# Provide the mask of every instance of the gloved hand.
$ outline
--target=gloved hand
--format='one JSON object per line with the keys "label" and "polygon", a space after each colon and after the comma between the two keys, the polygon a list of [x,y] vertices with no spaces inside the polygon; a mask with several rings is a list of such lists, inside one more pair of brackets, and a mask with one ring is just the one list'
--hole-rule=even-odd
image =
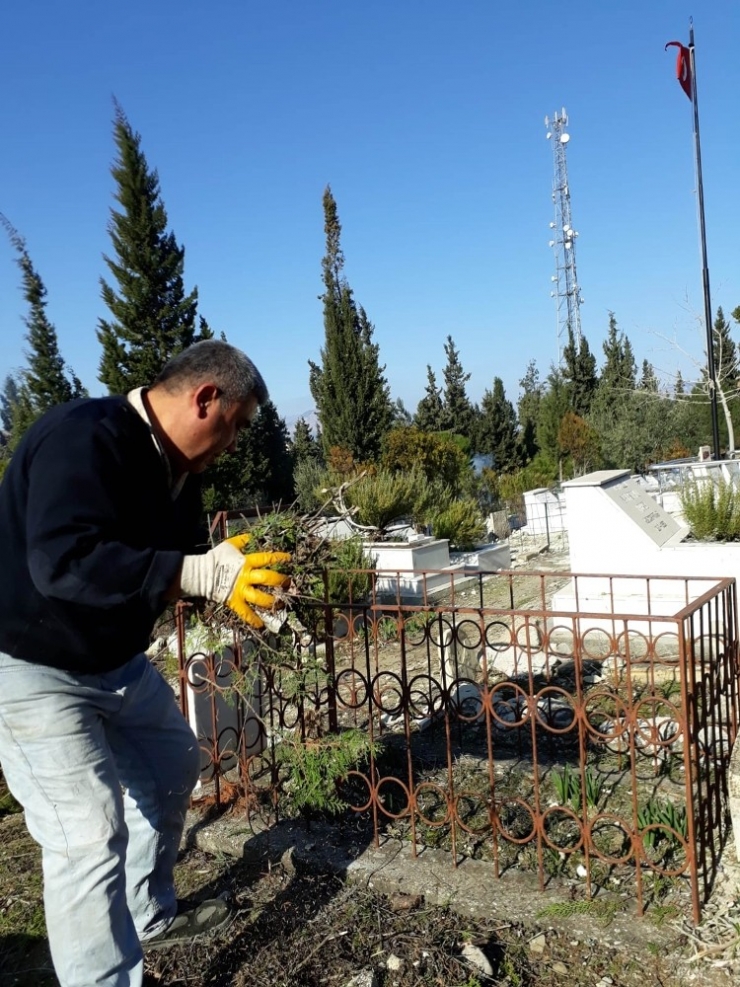
{"label": "gloved hand", "polygon": [[252,607],[271,609],[277,604],[274,595],[256,587],[266,586],[288,588],[290,577],[267,567],[291,561],[290,554],[282,552],[262,552],[243,554],[241,550],[250,540],[248,533],[227,539],[203,555],[188,555],[184,557],[180,583],[182,596],[203,597],[218,603],[224,603],[246,623],[257,629],[264,627],[264,622]]}

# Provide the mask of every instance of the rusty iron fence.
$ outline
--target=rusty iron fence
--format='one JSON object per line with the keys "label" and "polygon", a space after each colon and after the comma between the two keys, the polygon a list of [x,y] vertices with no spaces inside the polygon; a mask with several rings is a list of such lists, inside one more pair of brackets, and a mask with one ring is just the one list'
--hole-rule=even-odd
{"label": "rusty iron fence", "polygon": [[447,848],[455,865],[467,856],[488,860],[497,876],[514,867],[536,871],[541,887],[558,876],[581,881],[588,896],[616,888],[634,895],[638,914],[667,895],[685,897],[697,922],[711,887],[728,833],[728,766],[740,715],[737,605],[735,580],[525,572],[350,574],[345,602],[306,601],[277,638],[258,640],[190,628],[187,607],[177,611],[181,702],[202,744],[202,791],[223,805],[237,793],[243,810],[272,822],[290,810],[291,774],[288,745],[335,743],[350,729],[368,737],[367,753],[339,783],[348,810],[365,820],[376,842],[390,835],[408,839],[415,853],[426,845]]}

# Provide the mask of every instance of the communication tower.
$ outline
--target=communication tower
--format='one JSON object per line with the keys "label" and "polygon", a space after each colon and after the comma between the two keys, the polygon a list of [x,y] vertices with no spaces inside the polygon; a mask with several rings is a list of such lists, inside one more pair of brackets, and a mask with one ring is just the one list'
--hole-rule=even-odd
{"label": "communication tower", "polygon": [[581,335],[580,306],[583,301],[576,273],[576,240],[579,234],[572,227],[570,193],[567,173],[566,150],[570,137],[566,129],[568,125],[568,119],[564,108],[552,118],[545,117],[546,137],[553,142],[554,172],[552,197],[555,212],[554,221],[549,224],[553,235],[548,244],[553,250],[555,258],[555,274],[551,279],[553,286],[551,293],[556,302],[558,363],[562,358],[563,349],[568,340],[568,329],[572,330],[576,345],[580,344]]}

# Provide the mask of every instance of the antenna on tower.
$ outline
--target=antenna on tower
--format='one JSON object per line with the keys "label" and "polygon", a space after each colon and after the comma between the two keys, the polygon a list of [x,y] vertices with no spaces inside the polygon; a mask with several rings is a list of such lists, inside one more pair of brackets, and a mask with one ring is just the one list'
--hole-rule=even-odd
{"label": "antenna on tower", "polygon": [[568,120],[564,107],[560,112],[556,112],[553,118],[545,117],[546,137],[553,142],[554,172],[552,197],[555,215],[554,221],[550,223],[551,237],[549,244],[555,256],[555,275],[551,278],[553,290],[550,292],[556,303],[558,363],[562,360],[563,349],[568,339],[568,330],[572,330],[575,343],[579,346],[581,337],[580,306],[583,301],[576,273],[576,240],[579,234],[572,226],[570,196],[567,172],[566,149],[571,137],[567,131]]}

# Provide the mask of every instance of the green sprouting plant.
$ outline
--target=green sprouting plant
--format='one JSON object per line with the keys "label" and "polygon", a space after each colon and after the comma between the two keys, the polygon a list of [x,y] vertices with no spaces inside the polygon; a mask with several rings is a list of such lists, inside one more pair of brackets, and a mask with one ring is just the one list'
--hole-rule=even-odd
{"label": "green sprouting plant", "polygon": [[376,625],[376,637],[379,642],[386,643],[397,640],[398,636],[398,625],[395,619],[387,616],[380,618]]}
{"label": "green sprouting plant", "polygon": [[552,781],[559,802],[562,806],[571,805],[575,811],[579,811],[581,803],[580,780],[577,774],[571,768],[567,763],[561,773],[553,772]]}
{"label": "green sprouting plant", "polygon": [[638,809],[637,819],[638,829],[643,830],[652,825],[660,828],[649,829],[643,833],[643,842],[645,847],[650,850],[664,849],[666,854],[678,852],[683,848],[683,843],[688,839],[688,820],[685,807],[676,805],[671,802],[652,798]]}
{"label": "green sprouting plant", "polygon": [[585,792],[587,805],[591,808],[597,808],[601,795],[604,784],[604,777],[593,771],[589,765],[585,770],[584,778],[585,784]]}
{"label": "green sprouting plant", "polygon": [[679,492],[679,497],[684,515],[695,537],[700,540],[734,541],[740,539],[740,491],[732,484],[721,479],[716,483],[710,480],[699,482],[693,480],[685,483]]}
{"label": "green sprouting plant", "polygon": [[437,480],[426,483],[420,487],[414,502],[411,513],[411,519],[414,525],[420,528],[431,524],[435,515],[448,507],[454,500],[454,495],[450,487]]}
{"label": "green sprouting plant", "polygon": [[380,745],[371,741],[367,735],[357,730],[349,730],[339,733],[302,741],[286,733],[275,747],[276,760],[288,772],[286,791],[294,808],[301,812],[316,811],[337,814],[347,807],[338,789],[338,785],[347,778],[348,774],[369,757],[378,753]]}
{"label": "green sprouting plant", "polygon": [[326,490],[329,485],[330,481],[328,472],[324,466],[315,460],[311,459],[304,459],[297,464],[294,471],[294,481],[297,501],[302,511],[312,513],[320,509],[327,499]]}
{"label": "green sprouting plant", "polygon": [[424,633],[429,624],[433,623],[437,617],[437,613],[429,612],[419,611],[406,619],[404,626],[406,635],[416,637]]}
{"label": "green sprouting plant", "polygon": [[516,967],[513,959],[507,954],[505,954],[501,964],[501,972],[509,983],[514,987],[522,987],[524,982],[522,977]]}
{"label": "green sprouting plant", "polygon": [[[570,805],[575,812],[579,812],[582,804],[581,781],[580,774],[566,763],[562,773],[553,773],[552,782],[561,805]],[[588,765],[584,773],[584,791],[587,807],[597,809],[604,783],[603,777],[596,772]]]}

